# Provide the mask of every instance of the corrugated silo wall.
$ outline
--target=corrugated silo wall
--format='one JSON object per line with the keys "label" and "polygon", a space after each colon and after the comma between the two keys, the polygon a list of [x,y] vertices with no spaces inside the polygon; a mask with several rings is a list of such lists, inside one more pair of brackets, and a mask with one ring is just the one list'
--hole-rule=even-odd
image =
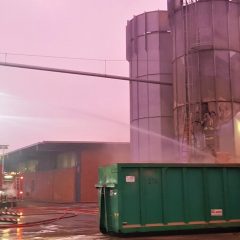
{"label": "corrugated silo wall", "polygon": [[[191,110],[190,120],[193,124],[193,131],[198,140],[194,143],[204,150],[208,147],[206,143],[208,140],[207,129],[211,129],[209,125],[213,126],[215,134],[215,140],[211,143],[217,152],[227,152],[233,155],[240,155],[240,48],[240,26],[239,22],[240,16],[240,2],[235,0],[217,0],[213,1],[209,0],[190,1],[168,0],[168,4],[173,38],[173,70],[174,92],[174,110],[175,128],[179,141],[183,141],[185,129],[184,129],[186,118],[185,113],[188,102]],[[206,118],[210,118],[209,124],[204,125]]]}
{"label": "corrugated silo wall", "polygon": [[[157,84],[132,82],[130,85],[130,98],[131,104],[130,108],[131,132],[131,147],[132,157],[134,161],[149,162],[166,162],[173,160],[168,158],[169,146],[168,140],[160,137],[162,135],[171,138],[173,137],[173,93],[172,86],[165,86]],[[130,75],[132,78],[145,79],[158,82],[160,81],[172,83],[172,47],[168,15],[166,11],[154,11],[141,14],[133,18],[127,25],[127,59],[130,64]]]}

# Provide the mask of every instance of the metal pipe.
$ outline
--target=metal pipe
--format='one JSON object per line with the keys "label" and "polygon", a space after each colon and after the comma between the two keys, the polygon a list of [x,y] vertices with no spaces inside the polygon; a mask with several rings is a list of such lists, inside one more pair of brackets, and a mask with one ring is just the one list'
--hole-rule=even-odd
{"label": "metal pipe", "polygon": [[91,72],[86,72],[82,71],[65,69],[55,68],[46,67],[30,65],[20,64],[14,63],[10,63],[0,62],[0,66],[11,67],[25,69],[37,70],[50,72],[63,73],[77,75],[81,75],[94,77],[107,78],[119,80],[123,80],[133,82],[138,82],[156,84],[170,86],[172,86],[172,83],[166,82],[158,82],[145,79],[141,79],[131,78],[123,76],[115,75],[104,74]]}

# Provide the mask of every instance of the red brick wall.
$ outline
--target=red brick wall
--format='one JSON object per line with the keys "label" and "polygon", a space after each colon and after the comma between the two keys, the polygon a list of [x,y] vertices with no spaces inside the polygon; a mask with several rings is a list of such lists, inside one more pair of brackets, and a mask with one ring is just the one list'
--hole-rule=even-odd
{"label": "red brick wall", "polygon": [[62,169],[54,170],[54,179],[53,183],[54,189],[53,196],[54,202],[75,202],[75,168],[65,168],[67,169]]}
{"label": "red brick wall", "polygon": [[37,200],[46,201],[51,201],[52,199],[52,188],[53,190],[52,181],[53,179],[51,173],[49,172],[40,172],[36,173],[25,173],[24,176],[24,197]]}
{"label": "red brick wall", "polygon": [[[80,161],[80,202],[97,202],[97,191],[94,186],[98,181],[98,167],[119,162],[130,162],[130,148],[128,144],[100,144],[98,145],[91,146],[82,151],[79,157]],[[25,173],[24,178],[24,197],[36,200],[52,202],[75,202],[75,194],[76,186],[75,181],[76,177],[75,168],[67,168],[65,169],[58,169],[46,171],[42,171],[33,173]]]}
{"label": "red brick wall", "polygon": [[107,146],[100,147],[93,149],[84,150],[81,155],[80,176],[80,202],[97,202],[97,191],[94,186],[98,181],[98,167],[119,162],[130,162],[130,153],[129,146],[119,146],[111,145],[113,146],[105,145]]}
{"label": "red brick wall", "polygon": [[52,202],[75,202],[75,168],[69,168],[67,169],[60,169],[48,171],[31,173],[24,173],[24,197],[34,200]]}
{"label": "red brick wall", "polygon": [[39,172],[36,176],[36,190],[38,195],[39,200],[46,201],[51,201],[53,197],[53,175],[51,171],[47,172]]}

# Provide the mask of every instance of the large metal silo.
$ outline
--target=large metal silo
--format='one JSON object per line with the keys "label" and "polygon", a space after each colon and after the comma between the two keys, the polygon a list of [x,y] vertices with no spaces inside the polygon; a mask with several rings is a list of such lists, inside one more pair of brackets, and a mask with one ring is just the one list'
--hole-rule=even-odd
{"label": "large metal silo", "polygon": [[175,131],[179,141],[208,152],[215,156],[218,156],[224,153],[234,156],[240,156],[240,26],[239,22],[240,16],[240,0],[168,0],[168,6],[173,42],[173,71],[174,93],[174,115]]}
{"label": "large metal silo", "polygon": [[[174,134],[173,123],[173,99],[172,86],[165,86],[157,84],[131,82],[130,89],[131,112],[130,116],[131,122],[131,142],[132,156],[134,160],[143,162],[168,161],[167,155],[170,147],[169,142],[167,137],[172,138]],[[168,14],[166,11],[154,11],[135,16],[127,25],[127,59],[130,64],[130,74],[131,78],[144,79],[151,81],[172,83],[172,47]]]}

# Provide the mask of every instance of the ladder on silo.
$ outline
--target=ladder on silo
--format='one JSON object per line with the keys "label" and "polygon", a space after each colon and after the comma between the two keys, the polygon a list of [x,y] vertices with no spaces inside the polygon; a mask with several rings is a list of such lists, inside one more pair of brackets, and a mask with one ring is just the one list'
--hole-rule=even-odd
{"label": "ladder on silo", "polygon": [[189,160],[189,156],[193,154],[193,150],[195,146],[195,141],[192,123],[191,100],[191,94],[193,91],[193,84],[192,82],[193,76],[191,76],[192,70],[189,63],[189,48],[190,50],[189,41],[189,23],[191,23],[191,16],[188,10],[190,4],[194,4],[194,11],[196,15],[196,0],[185,0],[183,5],[182,6],[182,13],[184,17],[184,23],[185,45],[185,83],[186,99],[186,103],[184,117],[184,125],[182,141],[182,153],[184,158],[187,158],[187,162]]}

